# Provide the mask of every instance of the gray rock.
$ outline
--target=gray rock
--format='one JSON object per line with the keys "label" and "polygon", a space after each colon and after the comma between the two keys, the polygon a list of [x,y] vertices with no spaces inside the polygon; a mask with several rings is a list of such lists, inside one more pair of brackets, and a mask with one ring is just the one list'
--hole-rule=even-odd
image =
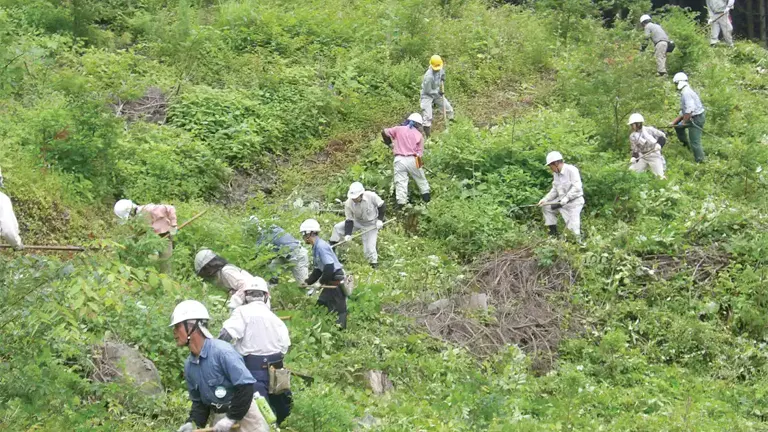
{"label": "gray rock", "polygon": [[428,305],[427,310],[429,312],[433,312],[442,310],[447,308],[451,306],[453,302],[449,299],[440,299]]}
{"label": "gray rock", "polygon": [[159,373],[153,362],[141,355],[139,351],[134,348],[122,343],[107,341],[103,345],[94,348],[94,357],[96,368],[91,378],[97,381],[106,382],[120,381],[127,382],[135,386],[143,393],[149,395],[157,395],[164,392]]}
{"label": "gray rock", "polygon": [[478,310],[487,311],[488,307],[488,299],[487,294],[483,293],[473,294],[469,297],[467,304],[467,308],[471,310]]}
{"label": "gray rock", "polygon": [[386,373],[381,371],[371,370],[365,373],[365,381],[368,387],[372,390],[374,394],[379,395],[383,394],[390,391],[394,389],[394,385],[388,377]]}

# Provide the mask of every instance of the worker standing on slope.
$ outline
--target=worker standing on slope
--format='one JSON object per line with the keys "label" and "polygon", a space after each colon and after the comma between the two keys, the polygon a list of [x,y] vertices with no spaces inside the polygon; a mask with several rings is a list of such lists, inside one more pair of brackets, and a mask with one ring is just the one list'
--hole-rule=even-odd
{"label": "worker standing on slope", "polygon": [[290,391],[280,394],[269,394],[270,380],[270,366],[279,370],[283,369],[283,359],[291,344],[288,329],[281,319],[270,310],[266,303],[269,296],[269,291],[266,283],[262,278],[259,283],[246,289],[244,305],[233,310],[229,318],[224,323],[218,338],[229,342],[234,341],[234,348],[244,359],[246,366],[256,381],[254,385],[256,391],[268,401],[277,418],[278,427],[290,413],[292,405],[292,395]]}
{"label": "worker standing on slope", "polygon": [[137,214],[141,214],[147,217],[155,233],[163,237],[168,236],[168,241],[165,250],[160,252],[159,257],[160,272],[168,274],[171,272],[171,268],[173,249],[173,238],[177,232],[177,219],[175,207],[170,205],[164,205],[148,204],[140,206],[127,199],[121,199],[114,205],[114,213],[122,220],[126,220]]}
{"label": "worker standing on slope", "polygon": [[[657,69],[657,73],[659,76],[663,76],[667,74],[666,65],[667,51],[669,44],[669,38],[666,33],[660,25],[652,22],[650,15],[642,15],[640,19],[641,23],[645,31],[645,38],[650,39],[654,46],[654,53]],[[644,51],[646,45],[644,43],[643,49]]]}
{"label": "worker standing on slope", "polygon": [[361,237],[364,253],[372,268],[378,268],[377,242],[378,232],[382,227],[385,216],[386,204],[375,192],[365,190],[364,186],[359,182],[353,182],[348,191],[348,198],[345,203],[345,212],[346,220],[335,225],[329,243],[333,245],[341,241],[342,237],[347,241],[351,240],[352,233],[363,230]]}
{"label": "worker standing on slope", "polygon": [[320,284],[325,285],[316,304],[324,306],[331,312],[338,315],[337,323],[343,330],[347,326],[347,310],[346,297],[342,288],[345,277],[343,268],[336,255],[330,245],[319,237],[320,225],[315,219],[307,219],[300,225],[300,231],[304,241],[312,246],[313,263],[314,267],[313,271],[305,282],[306,286],[312,285],[319,280]]}
{"label": "worker standing on slope", "polygon": [[[18,222],[13,209],[12,203],[9,197],[0,191],[0,236],[17,250],[22,250],[24,247],[19,234],[19,229]],[[0,187],[3,187],[1,173],[0,175]]]}
{"label": "worker standing on slope", "polygon": [[730,13],[734,6],[734,0],[706,0],[709,17],[708,22],[711,26],[710,46],[715,46],[719,41],[719,36],[722,34],[724,42],[730,47],[733,47],[732,31],[733,29]]}
{"label": "worker standing on slope", "polygon": [[[248,272],[236,266],[231,264],[224,258],[216,254],[211,249],[202,249],[196,254],[194,262],[195,270],[197,275],[207,280],[212,281],[217,285],[227,290],[230,296],[229,305],[229,309],[234,309],[244,304],[245,298],[245,291],[251,287],[260,285],[262,281],[266,285],[262,278],[252,275]],[[269,296],[269,290],[267,289],[266,304],[270,307]]]}
{"label": "worker standing on slope", "polygon": [[438,55],[433,55],[430,60],[430,65],[424,75],[421,88],[420,105],[422,111],[424,132],[428,139],[430,135],[433,116],[433,105],[437,105],[440,110],[444,109],[449,120],[453,120],[454,114],[452,106],[444,96],[445,71],[443,67],[443,59]]}
{"label": "worker standing on slope", "polygon": [[394,161],[394,181],[398,206],[405,206],[408,202],[408,189],[409,175],[413,178],[419,188],[423,202],[429,202],[431,198],[429,185],[423,169],[424,138],[420,130],[423,122],[422,115],[413,112],[408,118],[406,124],[382,130],[382,137],[386,145],[392,149],[395,156]]}
{"label": "worker standing on slope", "polygon": [[632,155],[630,161],[630,170],[637,172],[643,172],[650,168],[653,173],[660,178],[665,179],[664,172],[665,162],[661,152],[663,147],[666,143],[666,134],[663,132],[653,127],[643,125],[644,119],[642,115],[638,113],[633,113],[629,118],[628,124],[631,130],[630,137],[629,136]]}
{"label": "worker standing on slope", "polygon": [[188,346],[190,353],[185,362],[184,375],[187,382],[188,393],[192,404],[187,422],[179,428],[176,432],[193,432],[197,427],[204,428],[213,412],[211,423],[215,432],[228,432],[236,422],[240,424],[239,432],[266,432],[270,430],[269,426],[253,401],[255,380],[247,368],[242,358],[229,343],[214,338],[205,326],[210,318],[207,309],[201,303],[193,300],[187,300],[178,304],[174,310],[171,319],[174,337],[178,346]]}
{"label": "worker standing on slope", "polygon": [[[278,256],[270,262],[269,267],[270,271],[277,273],[282,266],[289,265],[292,274],[297,283],[302,283],[308,276],[309,261],[307,249],[302,246],[299,240],[288,234],[285,230],[278,226],[273,224],[267,228],[263,227],[257,217],[251,216],[250,221],[255,224],[261,234],[256,243],[257,247],[268,244],[272,245],[272,251]],[[270,282],[274,283],[278,283],[278,278],[276,275]]]}
{"label": "worker standing on slope", "polygon": [[697,163],[703,162],[705,158],[705,154],[701,143],[701,139],[705,122],[705,109],[698,94],[689,86],[687,74],[680,72],[673,77],[673,81],[680,92],[680,103],[681,107],[679,115],[670,124],[675,127],[675,131],[678,138],[685,146],[691,148]]}
{"label": "worker standing on slope", "polygon": [[[580,239],[580,216],[584,203],[582,184],[579,171],[575,166],[564,163],[562,155],[557,150],[547,154],[546,163],[553,173],[553,185],[549,193],[539,201],[538,205],[542,207],[545,221],[551,235],[557,235],[557,212],[563,217],[567,228]],[[551,205],[544,205],[552,202],[556,203]]]}

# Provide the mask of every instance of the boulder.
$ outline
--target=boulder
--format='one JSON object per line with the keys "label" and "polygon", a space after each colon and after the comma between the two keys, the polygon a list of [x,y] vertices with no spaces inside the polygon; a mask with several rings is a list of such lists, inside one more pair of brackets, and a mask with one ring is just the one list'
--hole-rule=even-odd
{"label": "boulder", "polygon": [[394,389],[394,385],[388,377],[387,374],[381,371],[371,370],[365,373],[365,381],[367,386],[372,390],[374,394],[379,395],[383,394],[390,391]]}
{"label": "boulder", "polygon": [[472,294],[469,298],[467,302],[467,308],[471,310],[476,310],[487,311],[488,307],[488,299],[487,294],[483,293],[477,294]]}
{"label": "boulder", "polygon": [[428,305],[427,310],[429,312],[433,312],[440,311],[449,307],[452,305],[452,301],[449,299],[440,299]]}
{"label": "boulder", "polygon": [[123,381],[136,387],[143,393],[149,395],[156,395],[164,392],[159,373],[153,362],[141,355],[139,351],[132,347],[122,343],[107,341],[102,345],[94,348],[94,361],[96,368],[91,378],[97,381],[106,382]]}

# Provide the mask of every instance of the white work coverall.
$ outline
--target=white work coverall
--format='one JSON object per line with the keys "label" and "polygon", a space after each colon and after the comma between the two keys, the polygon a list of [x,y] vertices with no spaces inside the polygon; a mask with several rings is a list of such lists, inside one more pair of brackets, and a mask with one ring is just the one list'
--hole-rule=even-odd
{"label": "white work coverall", "polygon": [[730,11],[734,5],[734,0],[707,0],[706,2],[709,14],[709,18],[711,26],[711,31],[710,44],[715,46],[719,41],[719,35],[722,33],[724,41],[728,46],[733,46],[732,31],[733,29],[730,16]]}
{"label": "white work coverall", "polygon": [[568,164],[563,164],[562,168],[560,173],[553,173],[553,185],[551,190],[542,200],[546,202],[559,202],[562,206],[558,209],[554,210],[549,206],[542,206],[546,226],[556,225],[558,211],[563,218],[567,228],[573,232],[576,236],[580,236],[580,214],[585,202],[583,195],[582,184],[579,171],[575,166]]}
{"label": "white work coverall", "polygon": [[[377,246],[378,229],[376,227],[376,223],[378,215],[378,208],[382,206],[384,202],[375,192],[365,191],[361,202],[357,203],[350,199],[345,202],[345,212],[346,220],[352,220],[354,224],[353,232],[362,231],[367,231],[361,236],[364,253],[369,263],[374,264],[378,263]],[[332,235],[330,239],[331,242],[339,242],[345,235],[345,220],[334,226]]]}
{"label": "white work coverall", "polygon": [[0,236],[12,246],[17,249],[23,248],[23,244],[19,234],[19,229],[18,222],[14,213],[12,204],[10,198],[0,191]]}
{"label": "white work coverall", "polygon": [[[249,287],[256,283],[253,275],[246,271],[238,267],[231,264],[226,264],[216,275],[216,280],[219,285],[227,289],[232,295],[229,302],[229,308],[234,309],[242,305],[245,300],[245,288]],[[271,303],[268,299],[267,306],[271,308]]]}
{"label": "white work coverall", "polygon": [[[236,429],[237,432],[269,432],[270,428],[260,411],[255,400],[251,404],[251,405],[244,418],[236,423],[240,425],[239,429]],[[210,425],[213,426],[220,420],[226,417],[226,413],[215,413],[215,411],[211,417]]]}
{"label": "white work coverall", "polygon": [[655,175],[662,178],[664,177],[664,168],[665,162],[661,152],[661,147],[658,143],[658,139],[666,136],[663,132],[655,128],[647,126],[643,126],[641,130],[630,134],[630,142],[633,155],[638,155],[635,162],[630,165],[631,170],[637,172],[645,172],[649,167]]}
{"label": "white work coverall", "polygon": [[438,109],[443,110],[443,104],[445,104],[446,115],[449,119],[453,119],[454,113],[452,106],[448,100],[443,96],[439,94],[440,87],[445,80],[445,70],[444,68],[439,71],[434,71],[430,66],[424,75],[421,89],[420,104],[423,120],[423,126],[427,127],[431,127],[433,116],[433,105],[437,105]]}

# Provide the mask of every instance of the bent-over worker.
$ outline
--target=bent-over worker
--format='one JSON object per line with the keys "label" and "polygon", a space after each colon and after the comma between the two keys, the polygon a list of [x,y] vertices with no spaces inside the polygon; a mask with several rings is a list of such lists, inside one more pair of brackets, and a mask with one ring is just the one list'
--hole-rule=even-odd
{"label": "bent-over worker", "polygon": [[629,117],[628,124],[631,130],[630,137],[631,152],[630,169],[636,172],[645,172],[648,168],[657,176],[664,179],[664,175],[665,161],[662,154],[662,149],[666,142],[666,134],[663,132],[653,127],[643,125],[644,119],[642,115],[638,113],[634,113]]}
{"label": "bent-over worker", "polygon": [[397,206],[405,206],[408,202],[408,188],[409,176],[413,178],[419,188],[423,202],[429,202],[431,198],[430,187],[425,175],[423,167],[424,138],[420,130],[423,122],[422,115],[413,112],[408,118],[406,124],[382,130],[382,137],[386,145],[392,149],[394,154],[394,180],[396,195]]}
{"label": "bent-over worker", "polygon": [[[545,221],[551,235],[557,235],[557,212],[563,217],[567,228],[580,239],[580,216],[584,203],[582,184],[579,171],[575,166],[564,163],[562,155],[557,150],[547,154],[546,163],[553,173],[553,184],[550,192],[539,201],[538,205],[542,207]],[[552,205],[544,205],[552,202],[556,203]]]}
{"label": "bent-over worker", "polygon": [[173,312],[170,325],[173,329],[173,334],[178,347],[187,346],[191,352],[185,362],[184,373],[192,406],[186,423],[179,428],[176,432],[192,432],[196,427],[204,428],[212,414],[211,423],[215,432],[229,432],[235,423],[239,423],[239,432],[266,432],[270,430],[269,426],[253,400],[255,380],[247,368],[242,358],[229,343],[213,338],[206,326],[210,317],[206,308],[199,301],[187,300],[178,304]]}
{"label": "bent-over worker", "polygon": [[121,199],[114,205],[114,212],[122,221],[139,214],[147,218],[155,233],[163,237],[167,236],[168,239],[166,248],[159,253],[159,263],[160,271],[167,274],[171,272],[172,257],[173,251],[173,238],[177,233],[177,219],[175,207],[170,205],[166,205],[148,204],[140,206],[127,199]]}
{"label": "bent-over worker", "polygon": [[348,191],[348,198],[345,204],[345,212],[346,220],[335,225],[329,243],[333,245],[341,241],[342,237],[347,241],[351,240],[352,234],[357,231],[363,231],[361,236],[364,253],[372,268],[378,268],[377,240],[378,232],[382,227],[385,216],[386,204],[375,192],[365,190],[364,186],[359,182],[353,182]]}
{"label": "bent-over worker", "polygon": [[[273,224],[266,228],[262,227],[259,220],[255,216],[251,216],[251,222],[256,224],[261,235],[256,242],[256,247],[268,244],[272,245],[272,250],[277,256],[270,262],[269,267],[270,271],[277,273],[282,266],[288,265],[296,282],[301,284],[308,277],[309,265],[308,251],[302,245],[299,241],[280,227]],[[277,284],[277,276],[274,277],[272,282]]]}
{"label": "bent-over worker", "polygon": [[[201,277],[209,281],[213,281],[217,285],[227,290],[229,295],[231,296],[228,304],[230,309],[234,309],[244,304],[245,296],[245,291],[250,287],[258,285],[258,281],[264,279],[252,275],[248,272],[230,263],[224,258],[218,255],[209,249],[202,249],[196,254],[194,264],[196,274]],[[269,296],[269,291],[267,289],[267,297],[266,304],[270,307]]]}
{"label": "bent-over worker", "polygon": [[234,341],[234,348],[244,359],[246,366],[256,381],[254,385],[255,391],[267,399],[277,418],[278,427],[290,413],[292,405],[292,395],[290,391],[280,394],[269,394],[269,368],[282,369],[284,357],[291,344],[287,327],[281,319],[270,310],[266,303],[269,296],[267,284],[263,279],[257,278],[258,284],[246,288],[244,305],[233,310],[229,319],[224,322],[219,338],[226,341]]}
{"label": "bent-over worker", "polygon": [[[660,25],[652,22],[650,15],[642,15],[640,20],[645,32],[645,37],[651,41],[654,45],[654,56],[656,61],[657,73],[659,76],[663,76],[667,74],[666,66],[667,52],[669,42],[669,38],[666,33]],[[645,50],[645,44],[642,49]]]}
{"label": "bent-over worker", "polygon": [[312,246],[313,264],[314,268],[305,283],[308,287],[319,281],[323,287],[317,304],[325,306],[330,313],[338,314],[337,323],[344,330],[347,325],[347,305],[346,298],[342,287],[344,283],[345,275],[343,268],[331,246],[319,237],[320,225],[315,219],[307,219],[300,226],[300,231],[304,241]]}
{"label": "bent-over worker", "polygon": [[444,92],[445,72],[442,58],[438,55],[433,55],[430,60],[430,65],[424,75],[421,88],[420,105],[422,111],[424,132],[427,138],[430,138],[433,115],[433,105],[436,105],[441,110],[445,109],[446,115],[449,120],[453,120],[454,114],[453,108],[450,103],[444,96]]}

